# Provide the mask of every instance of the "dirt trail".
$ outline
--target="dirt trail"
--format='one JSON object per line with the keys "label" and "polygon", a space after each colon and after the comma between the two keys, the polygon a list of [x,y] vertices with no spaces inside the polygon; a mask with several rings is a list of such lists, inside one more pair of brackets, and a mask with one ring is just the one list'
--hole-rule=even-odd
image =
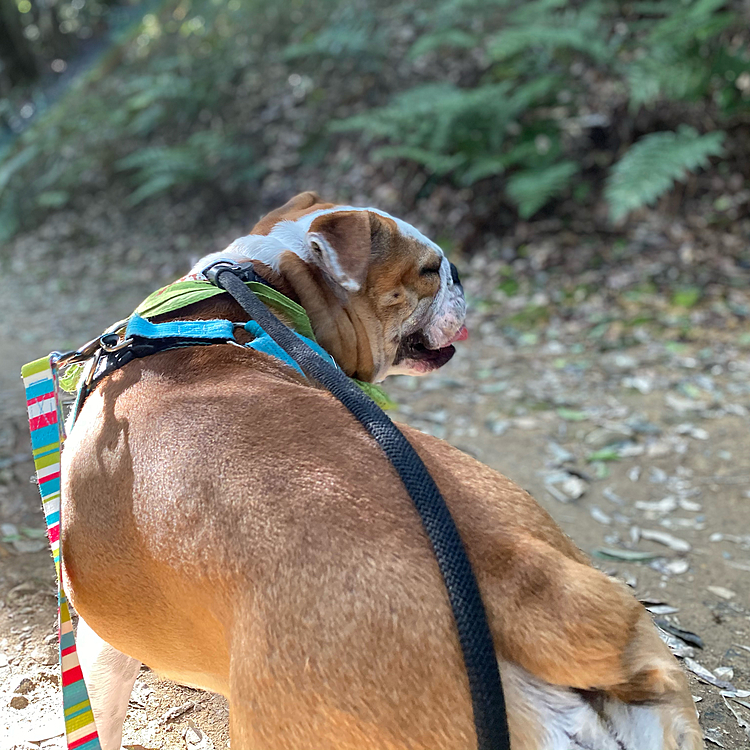
{"label": "dirt trail", "polygon": [[[507,475],[529,490],[586,552],[610,557],[595,561],[604,570],[625,579],[664,624],[694,632],[705,642],[705,649],[693,648],[692,659],[708,671],[704,679],[732,684],[738,691],[750,688],[750,357],[730,342],[678,346],[646,336],[632,346],[603,353],[564,325],[529,336],[509,336],[501,324],[498,305],[481,301],[484,278],[479,270],[466,274],[466,285],[475,309],[469,321],[471,337],[444,371],[423,380],[395,379],[388,390],[401,405],[396,417],[445,439]],[[52,250],[30,247],[5,264],[0,281],[0,363],[0,520],[4,542],[0,542],[0,748],[62,748],[55,638],[55,590],[52,564],[44,542],[33,535],[44,526],[30,464],[19,370],[23,363],[52,350],[78,345],[133,309],[146,294],[190,265],[185,249],[169,248],[137,265],[127,261],[127,249],[121,249],[117,262],[93,259],[93,268],[76,258],[57,274],[49,273]],[[132,697],[125,743],[152,748],[226,748],[227,709],[223,699],[163,682],[144,668]],[[690,675],[709,746],[737,750],[748,746],[750,699],[723,698],[718,688]],[[222,237],[197,245],[209,249],[221,245]],[[40,268],[36,280],[24,275],[29,268]],[[625,561],[640,551],[643,562]]]}

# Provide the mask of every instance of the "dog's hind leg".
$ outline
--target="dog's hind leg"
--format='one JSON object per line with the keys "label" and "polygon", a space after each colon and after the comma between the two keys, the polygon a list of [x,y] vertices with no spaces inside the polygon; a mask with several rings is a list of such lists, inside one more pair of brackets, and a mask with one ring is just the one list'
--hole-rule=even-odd
{"label": "dog's hind leg", "polygon": [[[697,750],[704,746],[696,712],[684,673],[659,636],[647,612],[622,585],[589,566],[558,553],[538,540],[527,539],[511,550],[517,557],[503,568],[498,564],[497,593],[490,590],[490,617],[497,644],[504,659],[521,667],[543,683],[567,689],[566,695],[575,690],[597,696],[601,706],[596,732],[607,730],[620,750]],[[649,745],[654,723],[660,727],[658,740]],[[598,738],[592,746],[601,749],[605,747]],[[580,715],[594,716],[590,710]]]}
{"label": "dog's hind leg", "polygon": [[84,620],[79,618],[77,633],[77,647],[79,659],[90,699],[102,750],[121,750],[123,724],[127,713],[129,698],[140,668],[140,662],[120,652],[102,639],[90,628]]}

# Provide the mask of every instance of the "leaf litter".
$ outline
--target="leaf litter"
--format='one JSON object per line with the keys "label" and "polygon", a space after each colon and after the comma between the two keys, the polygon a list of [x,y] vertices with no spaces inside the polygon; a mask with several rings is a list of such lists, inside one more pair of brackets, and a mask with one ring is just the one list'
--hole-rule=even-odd
{"label": "leaf litter", "polygon": [[[750,473],[744,460],[750,401],[750,343],[748,318],[730,312],[729,304],[744,304],[749,297],[746,273],[735,264],[727,277],[744,285],[719,284],[709,276],[697,235],[722,263],[734,257],[725,244],[727,232],[716,227],[697,229],[693,217],[662,215],[645,210],[643,220],[616,240],[624,263],[594,268],[581,263],[582,230],[561,225],[556,218],[517,225],[506,238],[490,237],[486,252],[454,258],[462,270],[468,295],[476,301],[469,326],[474,337],[446,369],[418,382],[401,379],[390,389],[404,407],[404,418],[449,440],[529,488],[580,545],[620,577],[662,596],[651,607],[666,614],[655,616],[686,635],[665,631],[687,645],[672,644],[677,650],[698,649],[684,626],[700,630],[707,647],[700,660],[727,667],[720,658],[730,643],[748,641],[746,585],[750,554],[750,534],[728,511],[731,501],[740,513],[750,490]],[[13,278],[13,266],[60,256],[67,260],[56,269],[65,284],[82,270],[74,240],[53,236],[29,235],[14,245],[8,277]],[[696,283],[706,289],[707,301],[678,317],[659,306],[668,299],[672,273],[701,275]],[[182,231],[176,213],[165,242],[155,228],[128,238],[127,245],[153,251],[153,268],[183,270],[185,253],[169,258],[157,248]],[[26,290],[28,301],[9,294],[8,319],[26,327],[37,307],[46,314],[59,308],[43,286]],[[429,234],[445,224],[444,192],[434,190],[406,220],[418,222]],[[532,338],[516,335],[503,317],[533,306],[551,312]],[[730,750],[745,746],[727,736],[739,719],[721,702],[722,731],[705,730],[711,741]],[[111,228],[97,215],[87,217],[78,229],[96,245],[110,248]],[[536,262],[546,234],[562,261],[553,269]],[[740,701],[748,670],[737,661],[733,679],[713,672],[714,680],[734,683]],[[522,282],[518,291],[511,296],[497,290],[498,279],[507,270]],[[694,246],[697,260],[693,265],[675,264],[676,252],[684,243]],[[148,289],[135,289],[134,277],[116,282],[140,298],[152,290],[154,274],[146,273]],[[83,341],[91,322],[74,320],[66,334]],[[626,269],[632,278],[619,288],[610,284],[611,276]],[[678,539],[678,548],[647,537],[652,531]],[[391,204],[377,197],[383,208],[401,216],[397,189]],[[706,591],[709,584],[738,593],[730,600]],[[335,184],[312,179],[324,194],[335,195]],[[619,325],[606,324],[593,339],[588,335],[607,315]],[[5,520],[39,526],[42,518],[16,519],[10,514]],[[647,310],[653,323],[625,323]],[[231,239],[246,231],[238,225],[221,230]],[[100,276],[108,283],[113,265],[109,256]],[[91,300],[95,316],[112,302]],[[273,190],[292,194],[294,185],[275,183]],[[718,690],[711,682],[693,686],[695,692]],[[217,239],[192,237],[192,248]],[[87,270],[96,259],[96,248],[85,257]],[[546,484],[549,469],[565,472]],[[640,288],[643,278],[655,287],[649,292]],[[355,195],[369,195],[362,185],[356,185]]]}

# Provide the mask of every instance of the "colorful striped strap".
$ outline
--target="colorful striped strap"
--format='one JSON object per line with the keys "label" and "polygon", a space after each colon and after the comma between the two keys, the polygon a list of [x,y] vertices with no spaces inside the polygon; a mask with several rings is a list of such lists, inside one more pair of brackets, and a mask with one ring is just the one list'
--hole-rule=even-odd
{"label": "colorful striped strap", "polygon": [[58,581],[59,619],[59,639],[65,730],[68,750],[101,750],[90,702],[78,659],[69,607],[62,586],[60,571],[60,454],[65,435],[57,382],[58,376],[54,354],[23,366],[22,373],[26,395],[33,456],[47,529]]}

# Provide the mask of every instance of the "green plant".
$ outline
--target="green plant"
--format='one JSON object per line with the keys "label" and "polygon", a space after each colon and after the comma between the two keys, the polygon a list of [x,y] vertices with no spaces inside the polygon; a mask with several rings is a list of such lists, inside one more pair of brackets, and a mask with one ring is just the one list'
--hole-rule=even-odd
{"label": "green plant", "polygon": [[610,213],[614,222],[622,219],[633,209],[650,204],[672,187],[675,181],[683,179],[686,173],[707,165],[709,156],[720,156],[723,152],[724,133],[719,131],[700,136],[693,128],[682,126],[676,131],[660,132],[648,134],[635,143],[614,167],[608,179],[605,194],[610,207]]}
{"label": "green plant", "polygon": [[[612,83],[616,99],[635,113],[641,108],[677,101],[710,103],[718,108],[718,120],[750,106],[750,60],[734,36],[742,27],[738,14],[721,0],[666,0],[630,3],[626,8],[605,0],[587,0],[575,3],[559,0],[507,1],[443,0],[431,16],[421,16],[422,30],[410,51],[413,58],[472,48],[481,50],[489,63],[475,84],[463,87],[446,84],[424,84],[397,94],[388,104],[333,124],[333,132],[358,131],[377,145],[374,157],[414,161],[432,174],[465,186],[502,174],[505,194],[523,219],[531,217],[555,197],[565,195],[574,186],[587,145],[576,122],[588,107],[589,88],[573,70],[589,70]],[[706,166],[708,156],[720,156],[723,133],[699,134],[682,128],[676,134],[654,134],[638,140],[611,172],[605,193],[613,219],[620,219],[635,208],[652,202],[686,173]],[[589,190],[575,190],[576,199],[587,200]]]}
{"label": "green plant", "polygon": [[183,145],[142,148],[115,163],[115,169],[131,172],[136,188],[129,197],[130,205],[136,205],[152,196],[177,187],[195,186],[201,183],[214,183],[220,180],[223,172],[227,172],[225,183],[228,189],[247,180],[253,180],[261,176],[265,170],[263,164],[254,164],[250,147],[232,145],[231,139],[226,139],[225,135],[208,131],[199,131],[192,134]]}
{"label": "green plant", "polygon": [[[747,25],[741,20],[739,0],[667,0],[621,3],[610,0],[325,0],[312,4],[290,0],[268,5],[256,0],[166,0],[121,38],[100,62],[9,148],[0,149],[0,240],[57,208],[72,206],[111,184],[127,187],[133,206],[198,190],[234,204],[255,199],[260,178],[269,170],[294,171],[301,165],[329,169],[336,141],[350,141],[348,159],[404,162],[423,176],[421,196],[441,183],[475,188],[491,198],[490,212],[512,205],[520,218],[531,218],[555,201],[572,196],[583,211],[603,195],[615,220],[655,200],[688,172],[703,168],[733,145],[732,131],[750,109],[750,62]],[[280,159],[273,139],[293,134]],[[711,133],[677,127],[686,119]],[[601,130],[601,143],[593,144],[592,131]],[[346,159],[338,159],[335,168],[344,173]]]}

